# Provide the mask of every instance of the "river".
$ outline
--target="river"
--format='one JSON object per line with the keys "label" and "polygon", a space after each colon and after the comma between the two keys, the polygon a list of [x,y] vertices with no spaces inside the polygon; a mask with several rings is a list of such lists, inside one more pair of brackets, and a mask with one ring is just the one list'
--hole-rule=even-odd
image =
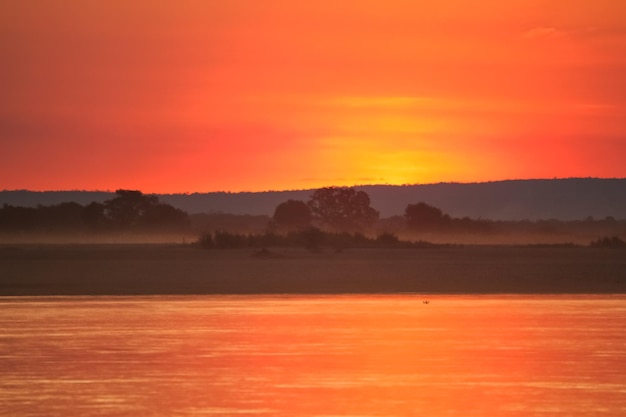
{"label": "river", "polygon": [[344,417],[385,416],[569,416],[626,416],[626,295],[508,296],[347,295],[343,296],[256,296],[0,297],[0,416],[291,416]]}

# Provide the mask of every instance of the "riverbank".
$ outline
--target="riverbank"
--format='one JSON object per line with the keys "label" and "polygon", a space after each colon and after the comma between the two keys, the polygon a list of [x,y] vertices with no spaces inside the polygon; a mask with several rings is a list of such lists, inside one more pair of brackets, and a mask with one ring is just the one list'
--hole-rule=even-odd
{"label": "riverbank", "polygon": [[545,294],[626,293],[626,258],[624,250],[583,247],[539,247],[475,246],[404,249],[351,249],[341,252],[331,251],[313,252],[302,249],[271,249],[263,253],[253,249],[221,250],[204,250],[188,245],[164,244],[102,244],[94,245],[0,245],[0,296],[40,295],[228,294],[331,294],[354,293],[447,293],[451,294],[528,293]]}

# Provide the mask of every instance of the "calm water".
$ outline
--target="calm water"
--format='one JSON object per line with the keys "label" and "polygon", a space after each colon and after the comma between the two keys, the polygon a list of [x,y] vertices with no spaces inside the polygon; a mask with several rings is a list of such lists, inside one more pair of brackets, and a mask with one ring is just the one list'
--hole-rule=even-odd
{"label": "calm water", "polygon": [[0,416],[419,416],[626,416],[626,296],[433,296],[427,305],[420,296],[237,297],[82,297],[0,298]]}

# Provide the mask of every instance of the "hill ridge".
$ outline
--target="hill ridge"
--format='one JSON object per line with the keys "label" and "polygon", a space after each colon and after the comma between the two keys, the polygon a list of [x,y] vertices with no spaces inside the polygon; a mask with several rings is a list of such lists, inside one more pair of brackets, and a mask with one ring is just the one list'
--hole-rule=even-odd
{"label": "hill ridge", "polygon": [[[580,220],[588,217],[626,219],[626,178],[566,178],[562,179],[518,179],[471,183],[449,182],[426,184],[382,185],[360,185],[353,187],[369,193],[373,207],[380,211],[383,218],[403,214],[407,205],[422,201],[439,208],[454,217],[481,218],[495,220],[536,220],[541,219]],[[244,192],[172,193],[156,194],[160,200],[190,213],[214,213],[218,212],[237,214],[272,215],[277,205],[289,199],[307,200],[315,189],[301,190]],[[71,201],[84,205],[94,201],[102,202],[112,197],[115,193],[104,191],[52,191],[6,190],[0,192],[0,205],[8,205],[32,207],[39,205],[51,205]]]}

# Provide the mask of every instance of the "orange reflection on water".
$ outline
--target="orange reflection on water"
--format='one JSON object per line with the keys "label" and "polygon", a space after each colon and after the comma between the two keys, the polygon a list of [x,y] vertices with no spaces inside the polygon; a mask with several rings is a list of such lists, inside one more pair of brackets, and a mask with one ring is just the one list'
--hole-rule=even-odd
{"label": "orange reflection on water", "polygon": [[[623,390],[624,377],[614,371],[624,365],[622,357],[594,361],[595,370],[586,364],[590,346],[585,346],[584,331],[598,325],[577,304],[574,315],[563,310],[564,302],[535,299],[502,299],[442,298],[425,305],[417,297],[335,297],[333,298],[263,300],[239,311],[227,311],[212,318],[224,326],[236,330],[221,336],[213,351],[213,359],[198,364],[205,374],[214,374],[228,381],[218,398],[222,409],[269,410],[267,415],[382,415],[405,416],[427,413],[431,415],[503,416],[539,413],[570,415],[595,415],[618,398],[617,388]],[[580,380],[598,381],[584,386]],[[253,404],[263,404],[262,409],[254,409]]]}
{"label": "orange reflection on water", "polygon": [[428,305],[418,296],[333,296],[325,297],[151,297],[129,298],[99,297],[53,299],[46,302],[3,302],[0,318],[5,333],[0,346],[4,375],[0,387],[0,400],[11,415],[50,416],[70,414],[120,416],[252,415],[260,416],[411,416],[425,414],[433,416],[621,416],[626,408],[626,379],[621,371],[626,364],[624,326],[626,322],[626,298],[614,297],[597,298],[549,297],[433,297]]}

